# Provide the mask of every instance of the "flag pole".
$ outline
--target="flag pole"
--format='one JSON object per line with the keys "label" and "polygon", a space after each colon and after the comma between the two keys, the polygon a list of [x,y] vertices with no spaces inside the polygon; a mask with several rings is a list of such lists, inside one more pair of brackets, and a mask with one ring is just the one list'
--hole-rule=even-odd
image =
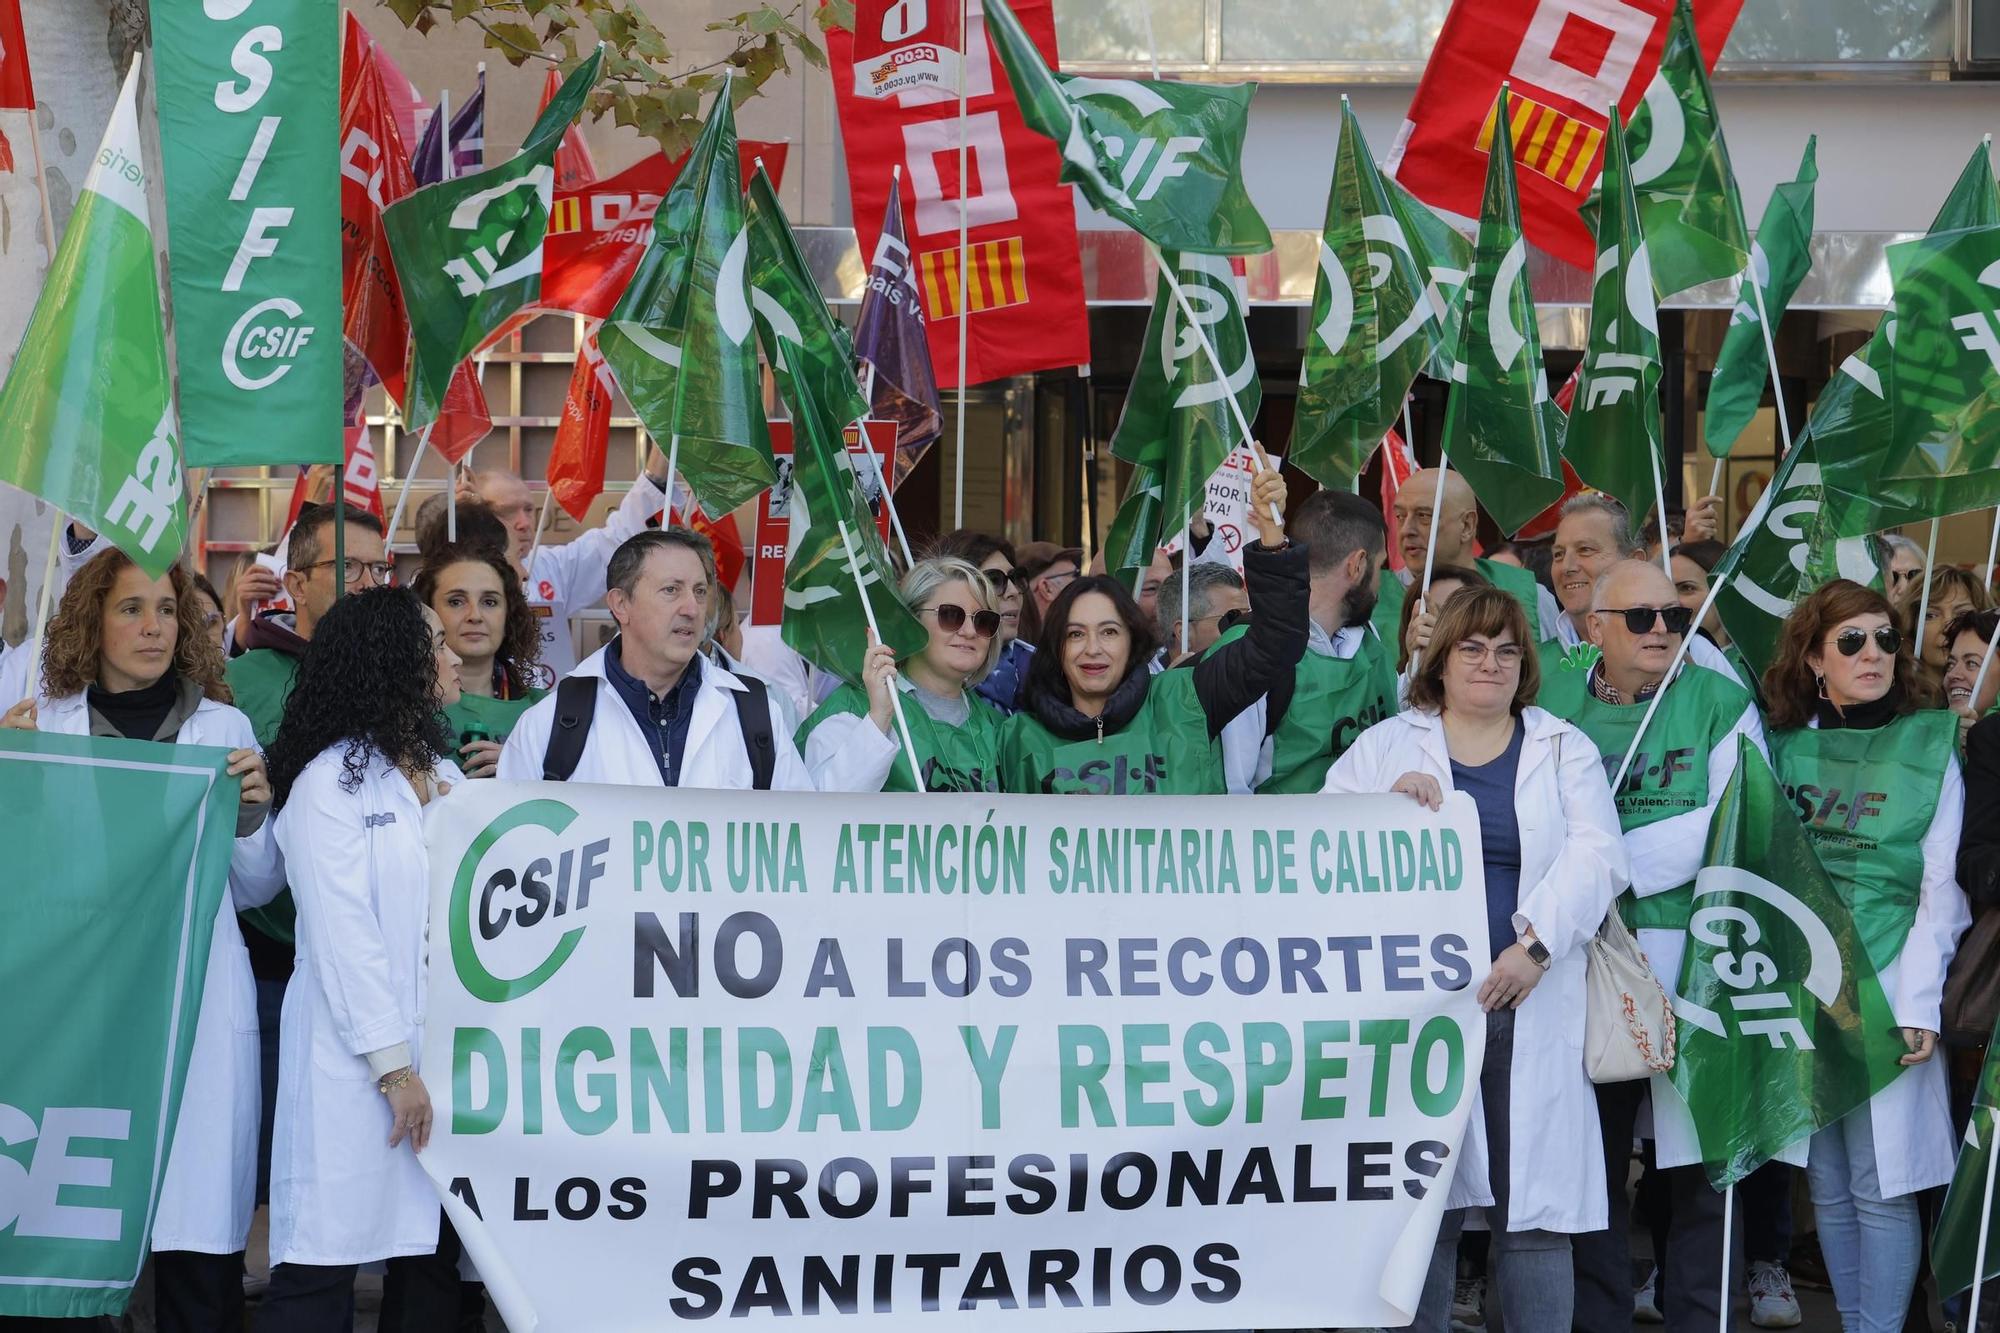
{"label": "flag pole", "polygon": [[1730,1262],[1732,1243],[1734,1194],[1735,1186],[1733,1181],[1725,1191],[1722,1245],[1720,1299],[1718,1308],[1722,1316],[1722,1323],[1725,1328],[1729,1325],[1732,1306],[1730,1279]]}
{"label": "flag pole", "polygon": [[2000,1167],[2000,1154],[1992,1151],[1991,1138],[2000,1126],[2000,1111],[1989,1108],[1989,1139],[1982,1205],[1975,1257],[1972,1288],[1968,1315],[1965,1327],[1969,1330],[1977,1329],[1984,1282],[1984,1266],[1990,1234],[1990,1226],[1995,1194],[1996,1167]]}
{"label": "flag pole", "polygon": [[1191,511],[1189,521],[1184,525],[1182,537],[1180,616],[1180,649],[1183,656],[1189,652],[1189,623],[1190,609],[1189,604],[1192,557]]}
{"label": "flag pole", "polygon": [[[1670,553],[1671,542],[1668,527],[1668,518],[1663,486],[1663,474],[1659,450],[1648,448],[1652,471],[1659,526],[1661,564],[1670,582],[1674,581]],[[1434,511],[1433,522],[1435,526],[1436,516]]]}
{"label": "flag pole", "polygon": [[336,600],[345,595],[345,560],[346,556],[345,539],[345,528],[347,521],[345,494],[345,460],[343,451],[343,460],[335,467],[333,481],[334,523],[334,566],[336,587],[335,594]]}
{"label": "flag pole", "polygon": [[955,481],[953,528],[963,528],[964,520],[967,360],[971,305],[968,288],[969,280],[968,122],[969,0],[959,0],[961,50],[958,71],[958,262],[957,403],[955,442]]}
{"label": "flag pole", "polygon": [[1913,652],[1920,663],[1923,655],[1936,545],[1939,532],[1939,519],[1934,518],[1930,521],[1919,607],[1912,637],[1915,641]]}
{"label": "flag pole", "polygon": [[57,239],[53,223],[43,157],[37,124],[39,114],[31,109],[28,113],[31,146],[35,160],[42,221],[50,265],[53,265],[57,247]]}
{"label": "flag pole", "polygon": [[[441,181],[450,181],[454,175],[455,146],[452,141],[449,108],[449,87],[440,90],[439,109],[441,132]],[[447,486],[447,542],[457,542],[456,508],[457,464],[448,469]],[[483,392],[483,364],[475,357],[474,366]],[[480,62],[480,72],[483,79],[484,62]]]}
{"label": "flag pole", "polygon": [[1091,365],[1087,363],[1078,367],[1084,396],[1082,461],[1084,465],[1081,478],[1083,486],[1081,512],[1083,567],[1087,570],[1097,550],[1097,455],[1095,407]]}
{"label": "flag pole", "polygon": [[[1677,673],[1687,658],[1689,647],[1717,600],[1726,580],[1718,579],[1711,582],[1707,595],[1692,620],[1662,678],[1660,686],[1654,691],[1610,786],[1614,796],[1620,791],[1633,763],[1640,744],[1661,702],[1672,685]],[[1744,540],[1753,529],[1746,529],[1738,538],[1739,542]]]}
{"label": "flag pole", "polygon": [[1448,457],[1441,449],[1438,468],[1438,479],[1434,494],[1434,501],[1431,512],[1424,568],[1421,575],[1419,613],[1427,611],[1426,602],[1434,565],[1438,531],[1441,525],[1443,499],[1448,462]]}
{"label": "flag pole", "polygon": [[[2000,557],[2000,508],[1996,508],[1985,569],[1981,573],[1987,587],[1991,587],[1993,569],[1996,557]],[[1993,660],[1995,640],[2000,640],[2000,633],[1996,633],[1993,640],[1989,640],[1979,670],[1976,675],[1969,705],[1976,710],[1979,696]]]}
{"label": "flag pole", "polygon": [[532,569],[538,552],[553,503],[553,489],[550,485],[545,491],[544,501],[531,546],[521,577],[526,581],[532,579]]}
{"label": "flag pole", "polygon": [[665,490],[667,512],[666,519],[671,522],[676,480],[679,444],[679,437],[677,432],[670,436],[670,448],[668,453]]}
{"label": "flag pole", "polygon": [[[1415,449],[1412,411],[1411,404],[1413,395],[1406,393],[1402,405],[1402,417],[1405,445],[1410,451],[1413,458]],[[1357,471],[1354,482],[1354,493],[1358,495],[1362,493],[1362,472],[1366,470],[1364,462],[1363,470]],[[1378,449],[1384,452],[1386,466],[1386,450],[1383,444],[1378,444]]]}
{"label": "flag pole", "polygon": [[[45,628],[51,612],[52,596],[62,535],[69,522],[67,515],[59,510],[53,510],[53,524],[38,597],[36,614],[27,639],[21,647],[29,664],[29,699],[34,698],[40,691],[40,654]],[[6,708],[21,701],[4,701]]]}
{"label": "flag pole", "polygon": [[[854,549],[850,531],[845,520],[836,518],[836,522],[840,532],[849,570],[863,607],[869,631],[875,643],[882,642],[878,623]],[[904,711],[900,688],[892,683],[890,691],[892,706],[905,753],[910,763],[914,781],[918,791],[928,791],[921,764],[917,755]],[[865,693],[868,682],[861,681]]]}
{"label": "flag pole", "polygon": [[409,469],[405,474],[403,486],[386,531],[385,542],[392,542],[401,520],[416,475],[429,444],[430,437],[436,421],[435,417],[420,432],[418,447],[412,457]]}

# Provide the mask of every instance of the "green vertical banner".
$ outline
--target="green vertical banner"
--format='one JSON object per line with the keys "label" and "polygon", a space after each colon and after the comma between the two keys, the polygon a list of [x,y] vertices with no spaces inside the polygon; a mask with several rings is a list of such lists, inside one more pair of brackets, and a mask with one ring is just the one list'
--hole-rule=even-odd
{"label": "green vertical banner", "polygon": [[340,21],[337,0],[178,1],[151,6],[168,229],[168,252],[184,463],[190,467],[342,461],[343,455],[342,311],[338,141]]}
{"label": "green vertical banner", "polygon": [[7,849],[8,878],[0,897],[0,989],[9,1012],[0,1029],[0,1316],[79,1318],[123,1313],[143,1264],[196,1028],[214,921],[226,889],[240,786],[226,774],[226,750],[0,730],[0,846]]}

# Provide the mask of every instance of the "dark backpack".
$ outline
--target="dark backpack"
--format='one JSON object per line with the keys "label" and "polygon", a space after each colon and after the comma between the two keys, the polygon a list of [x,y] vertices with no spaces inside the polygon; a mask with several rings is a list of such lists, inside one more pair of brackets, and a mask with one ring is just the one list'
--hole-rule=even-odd
{"label": "dark backpack", "polygon": [[[545,781],[567,782],[577,768],[590,733],[600,680],[594,676],[569,676],[557,685],[555,717],[545,751],[542,776]],[[765,683],[756,677],[738,675],[744,689],[731,693],[753,775],[753,789],[770,791],[776,765],[775,744]]]}

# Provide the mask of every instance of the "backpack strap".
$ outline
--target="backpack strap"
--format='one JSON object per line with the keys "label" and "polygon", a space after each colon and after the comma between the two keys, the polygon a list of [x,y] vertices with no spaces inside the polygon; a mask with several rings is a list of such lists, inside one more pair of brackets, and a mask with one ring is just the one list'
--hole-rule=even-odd
{"label": "backpack strap", "polygon": [[573,675],[562,679],[557,686],[555,718],[547,743],[543,763],[542,780],[561,782],[569,780],[577,768],[589,736],[594,715],[599,683],[598,677]]}
{"label": "backpack strap", "polygon": [[753,790],[770,790],[776,767],[775,744],[767,688],[761,679],[745,674],[735,676],[745,688],[731,692],[741,732],[753,775]]}

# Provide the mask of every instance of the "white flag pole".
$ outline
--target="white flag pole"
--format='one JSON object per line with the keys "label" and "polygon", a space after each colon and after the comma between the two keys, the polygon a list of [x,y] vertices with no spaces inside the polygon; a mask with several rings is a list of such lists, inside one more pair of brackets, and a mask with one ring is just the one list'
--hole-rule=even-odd
{"label": "white flag pole", "polygon": [[[1410,452],[1410,457],[1415,458],[1413,421],[1411,407],[1413,395],[1406,393],[1402,405],[1403,438],[1405,446]],[[1360,495],[1362,484],[1361,472],[1357,471],[1354,484],[1354,492]],[[1381,446],[1377,447],[1382,450],[1385,468],[1389,464],[1388,451]]]}
{"label": "white flag pole", "polygon": [[533,568],[553,503],[553,487],[545,489],[545,496],[532,543],[522,574],[523,580],[531,583]]}
{"label": "white flag pole", "polygon": [[1984,1269],[1989,1237],[1991,1216],[1995,1197],[1996,1167],[2000,1167],[2000,1153],[1991,1139],[2000,1127],[2000,1112],[1989,1109],[1989,1137],[1983,1196],[1974,1267],[1974,1277],[1967,1320],[1965,1326],[1969,1330],[1977,1329],[1984,1282]]}
{"label": "white flag pole", "polygon": [[1939,519],[1933,518],[1930,522],[1918,612],[1915,622],[1913,651],[1918,661],[1922,660],[1927,632],[1927,620],[1935,552],[1939,531]]}
{"label": "white flag pole", "polygon": [[955,437],[955,478],[953,528],[964,527],[967,360],[971,303],[968,288],[969,281],[968,74],[970,55],[968,0],[960,0],[961,46],[958,74],[958,270],[957,405]]}
{"label": "white flag pole", "polygon": [[1726,1328],[1731,1324],[1732,1297],[1730,1279],[1730,1266],[1733,1224],[1733,1209],[1735,1186],[1733,1182],[1725,1192],[1722,1245],[1720,1298],[1718,1308],[1721,1313],[1721,1325]]}
{"label": "white flag pole", "polygon": [[1180,632],[1180,651],[1184,656],[1189,650],[1190,584],[1191,580],[1190,571],[1193,557],[1192,546],[1192,531],[1191,522],[1183,528],[1181,559]]}
{"label": "white flag pole", "polygon": [[1428,534],[1424,568],[1421,574],[1419,613],[1429,610],[1425,604],[1431,582],[1439,529],[1443,515],[1442,505],[1449,459],[1441,450],[1438,468],[1438,480],[1435,489]]}
{"label": "white flag pole", "polygon": [[1658,527],[1660,539],[1660,559],[1669,582],[1673,581],[1670,552],[1671,545],[1660,455],[1659,451],[1648,447],[1658,516]]}
{"label": "white flag pole", "polygon": [[[428,446],[436,421],[435,416],[421,431],[417,448],[404,475],[403,485],[386,531],[385,541],[393,542],[419,468]],[[448,478],[447,486],[455,488],[455,479]]]}
{"label": "white flag pole", "polygon": [[53,225],[48,186],[37,124],[38,116],[37,111],[29,110],[28,117],[31,145],[36,165],[36,172],[45,242],[48,250],[49,264],[53,265],[57,247],[57,236]]}
{"label": "white flag pole", "polygon": [[[864,610],[868,629],[875,643],[882,642],[878,623],[854,548],[851,533],[844,519],[836,519],[849,569]],[[890,694],[898,729],[912,772],[915,785],[920,792],[928,790],[904,712],[900,687],[892,682]],[[868,684],[863,680],[864,693]]]}

